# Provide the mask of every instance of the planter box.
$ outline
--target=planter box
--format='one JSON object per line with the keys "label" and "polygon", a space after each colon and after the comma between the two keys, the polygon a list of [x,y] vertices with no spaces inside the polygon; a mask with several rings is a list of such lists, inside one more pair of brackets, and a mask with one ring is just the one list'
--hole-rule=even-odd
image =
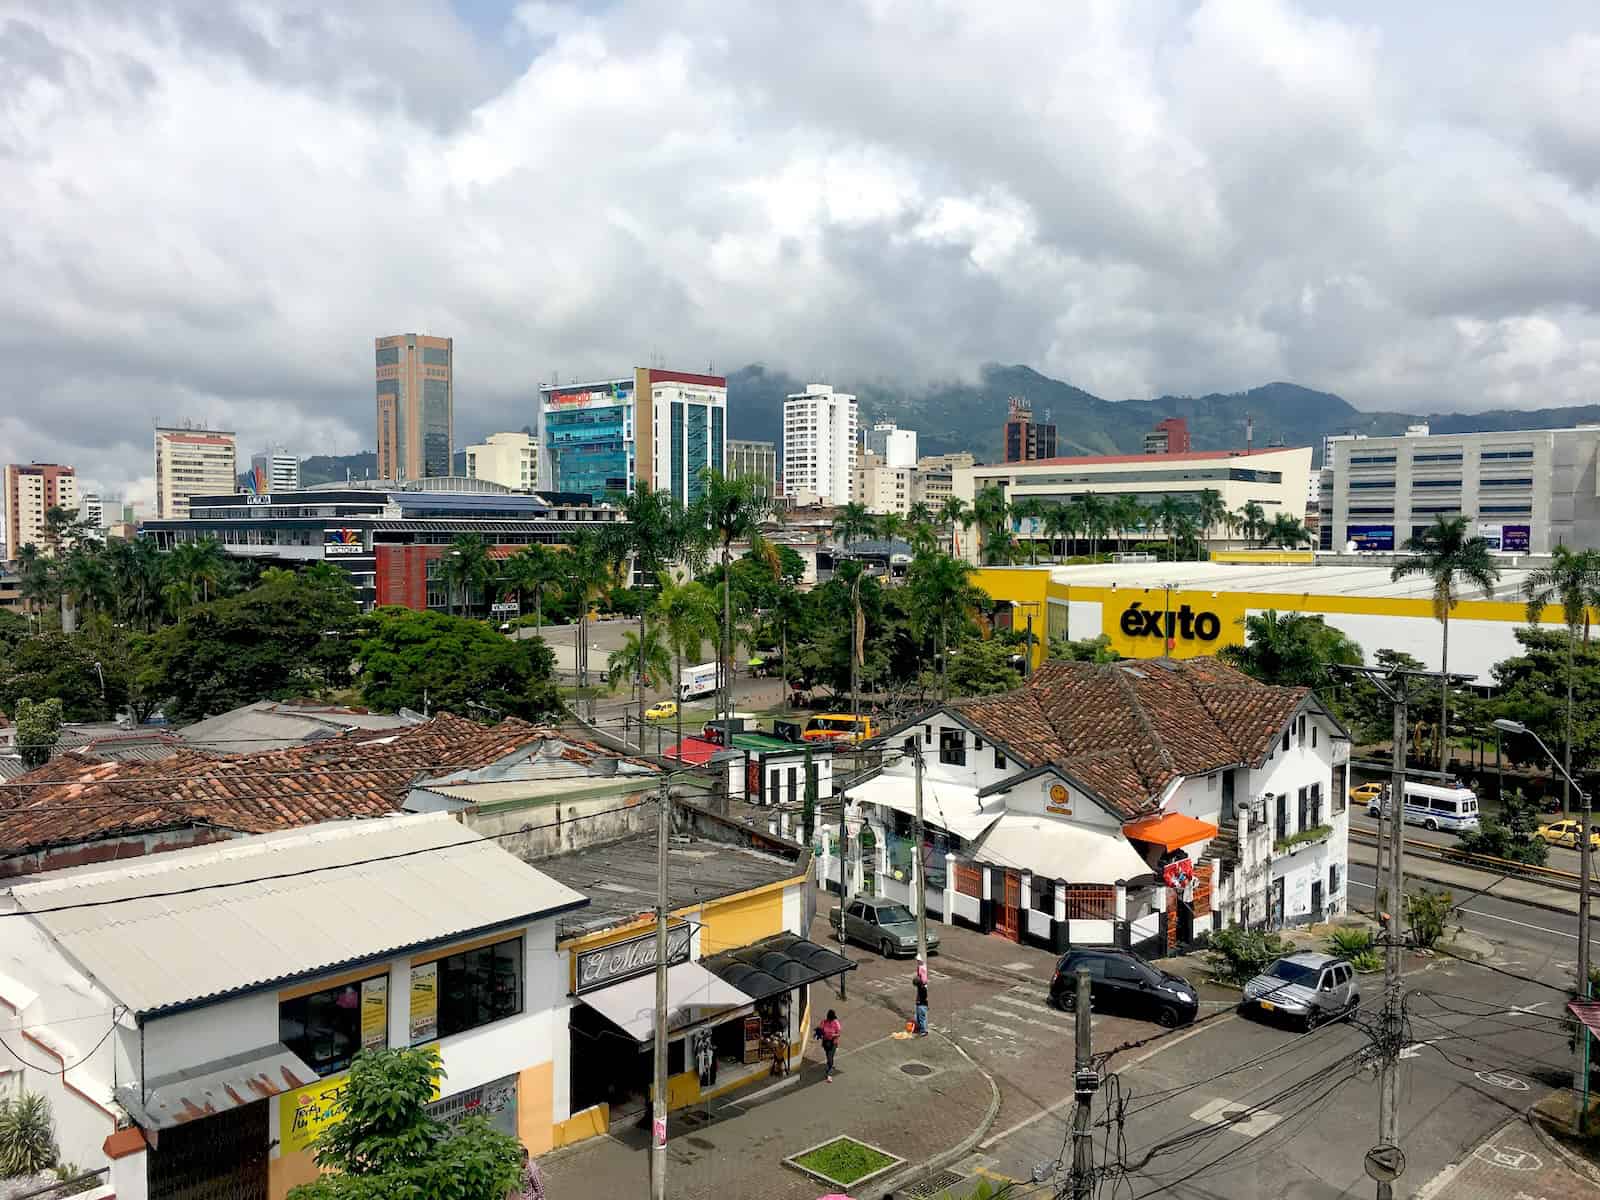
{"label": "planter box", "polygon": [[[782,1159],[784,1164],[840,1192],[851,1190],[904,1164],[904,1159],[863,1141],[846,1135],[838,1135]],[[814,1167],[802,1164],[799,1160],[825,1148],[841,1142],[850,1143],[888,1161],[866,1173],[847,1180],[837,1179]]]}

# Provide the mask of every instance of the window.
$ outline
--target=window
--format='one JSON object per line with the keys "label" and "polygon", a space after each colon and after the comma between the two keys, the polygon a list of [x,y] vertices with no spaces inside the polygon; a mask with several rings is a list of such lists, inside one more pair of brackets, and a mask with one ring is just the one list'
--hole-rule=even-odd
{"label": "window", "polygon": [[1374,480],[1352,480],[1347,484],[1350,490],[1394,489],[1394,481],[1390,479],[1376,479]]}
{"label": "window", "polygon": [[1480,488],[1531,487],[1533,482],[1532,477],[1519,477],[1481,478],[1479,482]]}
{"label": "window", "polygon": [[1312,823],[1309,819],[1310,813],[1308,788],[1300,787],[1297,795],[1298,803],[1298,830],[1304,830],[1310,828]]}
{"label": "window", "polygon": [[940,762],[949,765],[965,765],[966,742],[965,731],[958,729],[942,729],[940,733],[940,743],[939,754]]}
{"label": "window", "polygon": [[1442,479],[1413,479],[1412,484],[1413,488],[1460,488],[1461,482],[1460,478],[1451,479],[1446,478]]}
{"label": "window", "polygon": [[1092,979],[1104,979],[1107,975],[1107,957],[1099,955],[1082,954],[1069,956],[1063,966],[1064,973],[1075,975],[1078,970],[1085,969]]}
{"label": "window", "polygon": [[1142,981],[1143,975],[1138,966],[1131,961],[1119,958],[1107,958],[1105,966],[1105,976],[1109,981],[1136,984]]}
{"label": "window", "polygon": [[1396,464],[1396,455],[1369,455],[1351,456],[1346,460],[1350,466],[1365,465]]}
{"label": "window", "polygon": [[1339,893],[1341,881],[1339,864],[1336,862],[1330,864],[1329,873],[1329,892],[1330,896],[1335,895]]}
{"label": "window", "polygon": [[279,1006],[279,1040],[323,1077],[345,1070],[360,1049],[382,1049],[388,1046],[387,972],[360,981],[338,985],[281,1002]]}
{"label": "window", "polygon": [[1275,830],[1275,839],[1280,841],[1288,836],[1288,798],[1287,793],[1277,795]]}
{"label": "window", "polygon": [[1320,826],[1322,822],[1322,800],[1320,783],[1314,783],[1310,789],[1310,827]]}
{"label": "window", "polygon": [[932,745],[932,728],[930,724],[923,727],[923,739],[924,745]]}
{"label": "window", "polygon": [[917,748],[916,737],[913,735],[904,740],[902,749],[904,754],[907,756],[915,755]]}
{"label": "window", "polygon": [[1314,723],[1311,728],[1311,740],[1312,748],[1316,749],[1318,745],[1318,733],[1317,728]]}
{"label": "window", "polygon": [[1290,730],[1286,727],[1282,733],[1281,744],[1283,750],[1288,751],[1290,744]]}
{"label": "window", "polygon": [[375,353],[375,365],[380,367],[384,366],[397,365],[399,360],[399,349],[394,347],[378,349]]}
{"label": "window", "polygon": [[1430,463],[1459,462],[1463,461],[1463,453],[1458,452],[1428,453],[1413,453],[1412,458],[1412,463]]}
{"label": "window", "polygon": [[[482,1026],[522,1012],[523,939],[518,937],[412,967],[412,1040],[415,1045]],[[430,1030],[426,1012],[419,1012],[418,997],[432,977],[436,1014]]]}
{"label": "window", "polygon": [[994,754],[994,763],[995,769],[1003,771],[1007,769],[1007,760],[1003,751],[996,747]]}
{"label": "window", "polygon": [[976,751],[982,751],[984,748],[984,739],[980,736],[975,734],[973,748]]}
{"label": "window", "polygon": [[1481,461],[1500,460],[1525,460],[1533,458],[1533,450],[1481,451],[1479,456]]}
{"label": "window", "polygon": [[1054,911],[1054,896],[1055,884],[1052,880],[1033,877],[1031,888],[1030,906],[1032,910],[1053,915]]}
{"label": "window", "polygon": [[1297,740],[1299,744],[1303,745],[1306,738],[1306,732],[1307,720],[1306,716],[1302,714],[1298,719],[1297,728]]}

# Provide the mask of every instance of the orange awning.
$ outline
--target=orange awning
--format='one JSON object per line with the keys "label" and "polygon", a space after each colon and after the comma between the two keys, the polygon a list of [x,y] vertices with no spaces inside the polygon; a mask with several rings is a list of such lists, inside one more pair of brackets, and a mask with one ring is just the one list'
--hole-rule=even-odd
{"label": "orange awning", "polygon": [[1216,825],[1179,813],[1167,813],[1124,824],[1123,831],[1128,838],[1157,844],[1170,851],[1215,837],[1219,831]]}

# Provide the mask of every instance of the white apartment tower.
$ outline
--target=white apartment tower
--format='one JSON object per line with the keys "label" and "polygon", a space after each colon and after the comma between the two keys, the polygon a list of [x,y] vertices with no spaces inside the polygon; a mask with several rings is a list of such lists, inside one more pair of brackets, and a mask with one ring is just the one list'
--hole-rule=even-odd
{"label": "white apartment tower", "polygon": [[188,519],[190,499],[195,496],[232,494],[238,491],[236,435],[232,432],[183,427],[157,427],[154,435],[156,498],[156,516],[165,519]]}
{"label": "white apartment tower", "polygon": [[807,384],[805,392],[786,397],[784,413],[783,470],[785,495],[802,504],[811,501],[827,505],[842,505],[851,501],[856,459],[857,435],[857,398],[852,394],[836,392],[830,384]]}
{"label": "white apartment tower", "polygon": [[467,477],[489,480],[520,492],[531,492],[538,485],[538,457],[539,443],[531,435],[521,432],[500,432],[487,435],[486,442],[465,447]]}
{"label": "white apartment tower", "polygon": [[900,429],[894,421],[880,421],[863,433],[864,448],[879,458],[881,465],[895,469],[916,467],[918,462],[916,430]]}
{"label": "white apartment tower", "polygon": [[251,456],[252,473],[259,470],[261,482],[269,492],[286,492],[299,490],[300,484],[300,458],[279,447]]}

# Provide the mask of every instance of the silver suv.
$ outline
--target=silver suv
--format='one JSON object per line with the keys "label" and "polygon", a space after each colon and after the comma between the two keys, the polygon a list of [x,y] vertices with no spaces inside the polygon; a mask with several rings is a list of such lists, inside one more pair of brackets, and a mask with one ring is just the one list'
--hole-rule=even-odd
{"label": "silver suv", "polygon": [[1315,952],[1301,952],[1281,958],[1246,984],[1240,1010],[1283,1015],[1304,1025],[1308,1030],[1325,1021],[1337,1019],[1354,1011],[1361,1001],[1353,967],[1347,960]]}

